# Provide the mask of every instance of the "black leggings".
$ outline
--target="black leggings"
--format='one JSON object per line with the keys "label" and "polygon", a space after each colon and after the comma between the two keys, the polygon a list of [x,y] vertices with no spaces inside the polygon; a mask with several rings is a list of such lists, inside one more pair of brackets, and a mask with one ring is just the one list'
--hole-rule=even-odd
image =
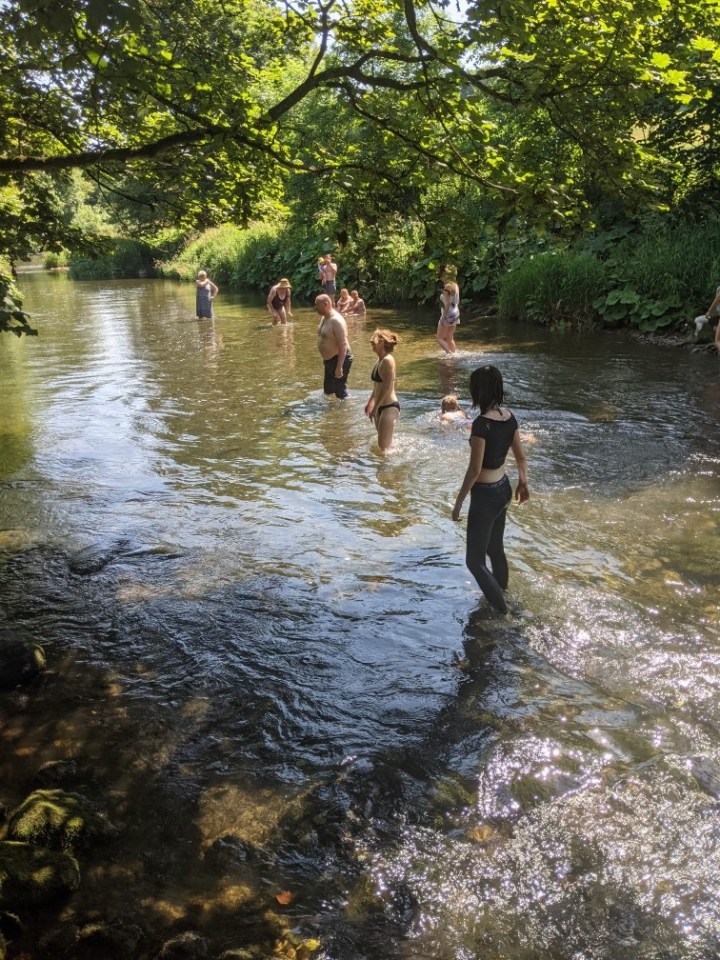
{"label": "black leggings", "polygon": [[[485,596],[495,609],[502,613],[508,612],[503,593],[508,584],[509,574],[503,541],[507,508],[513,496],[509,480],[506,475],[499,481],[489,484],[476,483],[471,489],[471,501],[467,525],[467,539],[466,564]],[[486,564],[486,557],[490,558],[492,573]]]}

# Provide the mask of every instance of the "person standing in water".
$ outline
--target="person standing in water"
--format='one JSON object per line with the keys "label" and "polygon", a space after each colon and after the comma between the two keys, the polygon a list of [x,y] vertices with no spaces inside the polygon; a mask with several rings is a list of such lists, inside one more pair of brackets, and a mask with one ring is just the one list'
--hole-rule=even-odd
{"label": "person standing in water", "polygon": [[325,258],[325,263],[323,271],[323,287],[326,294],[331,297],[334,303],[336,292],[336,276],[338,271],[338,267],[331,254],[327,254]]}
{"label": "person standing in water", "polygon": [[[480,414],[473,422],[470,439],[470,462],[452,511],[452,519],[458,522],[464,501],[470,492],[471,498],[467,527],[466,564],[486,598],[499,613],[507,613],[504,592],[508,587],[509,571],[503,543],[507,508],[512,498],[512,490],[504,466],[508,451],[512,450],[518,470],[519,478],[514,497],[521,504],[528,502],[527,464],[516,419],[512,412],[503,406],[504,392],[502,375],[495,366],[484,366],[473,371],[470,378],[470,391],[474,407],[480,409]],[[487,556],[491,564],[491,571],[486,564]]]}
{"label": "person standing in water", "polygon": [[373,391],[365,407],[365,415],[374,420],[377,432],[379,448],[384,452],[388,450],[392,443],[395,425],[400,417],[400,404],[395,392],[396,366],[393,351],[400,338],[390,331],[378,329],[374,333],[370,341],[372,348],[378,359],[372,371]]}
{"label": "person standing in water", "polygon": [[343,401],[347,396],[347,379],[353,358],[349,347],[347,324],[342,315],[334,308],[333,301],[327,294],[320,294],[315,301],[315,308],[321,319],[317,329],[318,348],[324,364],[324,378],[323,391],[326,396],[334,395]]}
{"label": "person standing in water", "polygon": [[291,308],[291,284],[287,278],[283,278],[270,289],[267,300],[267,304],[272,320],[272,325],[287,323],[287,319],[293,316]]}
{"label": "person standing in water", "polygon": [[457,349],[454,338],[454,332],[460,321],[459,307],[460,297],[459,286],[453,281],[445,281],[441,297],[441,314],[438,324],[436,337],[438,345],[447,353],[454,354]]}
{"label": "person standing in water", "polygon": [[200,270],[197,275],[196,286],[196,319],[213,319],[212,302],[218,292],[218,287],[209,279],[206,270]]}

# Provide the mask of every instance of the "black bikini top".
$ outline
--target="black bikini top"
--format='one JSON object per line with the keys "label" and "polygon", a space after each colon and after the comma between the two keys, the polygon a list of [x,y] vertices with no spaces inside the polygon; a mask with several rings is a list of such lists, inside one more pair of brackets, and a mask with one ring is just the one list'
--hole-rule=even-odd
{"label": "black bikini top", "polygon": [[380,361],[378,360],[371,374],[371,379],[373,382],[380,383],[382,382],[382,378],[379,374],[379,367]]}

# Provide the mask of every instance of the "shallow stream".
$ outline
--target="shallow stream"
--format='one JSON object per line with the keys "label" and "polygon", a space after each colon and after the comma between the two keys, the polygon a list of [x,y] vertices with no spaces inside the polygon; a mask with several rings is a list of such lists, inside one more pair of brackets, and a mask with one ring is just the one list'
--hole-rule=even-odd
{"label": "shallow stream", "polygon": [[[712,958],[720,951],[720,360],[642,344],[603,333],[562,334],[489,320],[462,322],[455,358],[441,356],[434,342],[435,311],[377,310],[349,325],[354,360],[346,403],[324,401],[313,310],[300,306],[288,328],[271,328],[261,299],[220,291],[215,321],[193,321],[193,289],[167,281],[81,283],[39,274],[20,281],[39,338],[0,339],[0,633],[38,637],[52,668],[36,691],[0,697],[0,777],[8,806],[23,798],[43,762],[74,758],[122,831],[116,844],[87,870],[63,917],[111,909],[160,936],[178,928],[203,931],[217,953],[242,939],[244,903],[261,896],[301,934],[316,936],[327,959],[410,958],[414,960]],[[513,621],[493,620],[464,566],[463,526],[452,524],[449,512],[469,456],[466,431],[438,424],[439,398],[456,389],[467,403],[468,373],[485,361],[499,365],[528,447],[532,501],[511,509],[507,535]],[[392,453],[380,455],[364,412],[374,358],[368,341],[375,326],[390,327],[403,337],[396,354],[402,412]]]}

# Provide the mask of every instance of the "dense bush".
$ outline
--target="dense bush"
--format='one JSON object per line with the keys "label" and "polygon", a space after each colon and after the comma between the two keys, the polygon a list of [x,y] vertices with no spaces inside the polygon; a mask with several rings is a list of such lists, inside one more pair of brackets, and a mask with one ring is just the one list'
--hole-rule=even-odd
{"label": "dense bush", "polygon": [[111,240],[105,242],[103,250],[95,257],[72,253],[69,258],[69,276],[76,280],[98,280],[149,277],[155,276],[154,262],[156,251],[146,243],[128,239]]}
{"label": "dense bush", "polygon": [[607,280],[605,264],[591,253],[578,253],[567,250],[563,251],[542,253],[528,260],[518,262],[500,278],[498,286],[498,307],[501,316],[532,320],[546,325],[566,321],[586,321],[592,319],[595,314],[592,303],[605,289]]}
{"label": "dense bush", "polygon": [[638,236],[628,235],[607,258],[608,290],[596,300],[595,307],[607,324],[631,324],[645,331],[651,331],[685,322],[705,309],[720,281],[720,225],[715,223],[701,225],[689,223],[677,224],[666,222],[649,222]]}
{"label": "dense bush", "polygon": [[572,246],[563,246],[549,235],[512,221],[501,236],[491,224],[477,224],[475,237],[460,244],[460,252],[447,252],[419,221],[388,213],[379,222],[354,221],[352,229],[327,223],[309,229],[292,222],[253,225],[246,229],[228,225],[209,231],[190,243],[173,261],[157,265],[162,275],[191,280],[202,267],[219,283],[265,291],[283,275],[291,280],[296,300],[309,299],[318,292],[317,256],[331,250],[339,260],[338,286],[357,287],[366,299],[377,304],[427,301],[437,297],[443,268],[449,260],[457,267],[458,279],[464,299],[497,297],[500,315],[547,324],[599,321],[609,325],[632,325],[648,331],[680,323],[704,309],[720,279],[720,224],[674,226],[670,219],[637,223],[621,223],[594,233],[587,233]]}
{"label": "dense bush", "polygon": [[[173,261],[157,265],[162,275],[187,280],[194,278],[198,269],[206,269],[216,282],[264,290],[284,276],[292,281],[295,298],[310,298],[318,292],[317,258],[327,252],[334,252],[339,262],[338,282],[347,288],[357,287],[374,302],[385,303],[421,299],[427,282],[428,265],[419,259],[420,244],[417,230],[399,221],[394,231],[386,231],[380,238],[376,227],[361,225],[341,250],[320,231],[280,224],[276,225],[257,224],[243,230],[230,225],[211,230],[193,242]],[[437,289],[438,268],[434,268],[433,290]]]}
{"label": "dense bush", "polygon": [[49,251],[43,254],[43,265],[46,270],[50,270],[67,267],[68,263],[68,253],[65,249],[60,251]]}

